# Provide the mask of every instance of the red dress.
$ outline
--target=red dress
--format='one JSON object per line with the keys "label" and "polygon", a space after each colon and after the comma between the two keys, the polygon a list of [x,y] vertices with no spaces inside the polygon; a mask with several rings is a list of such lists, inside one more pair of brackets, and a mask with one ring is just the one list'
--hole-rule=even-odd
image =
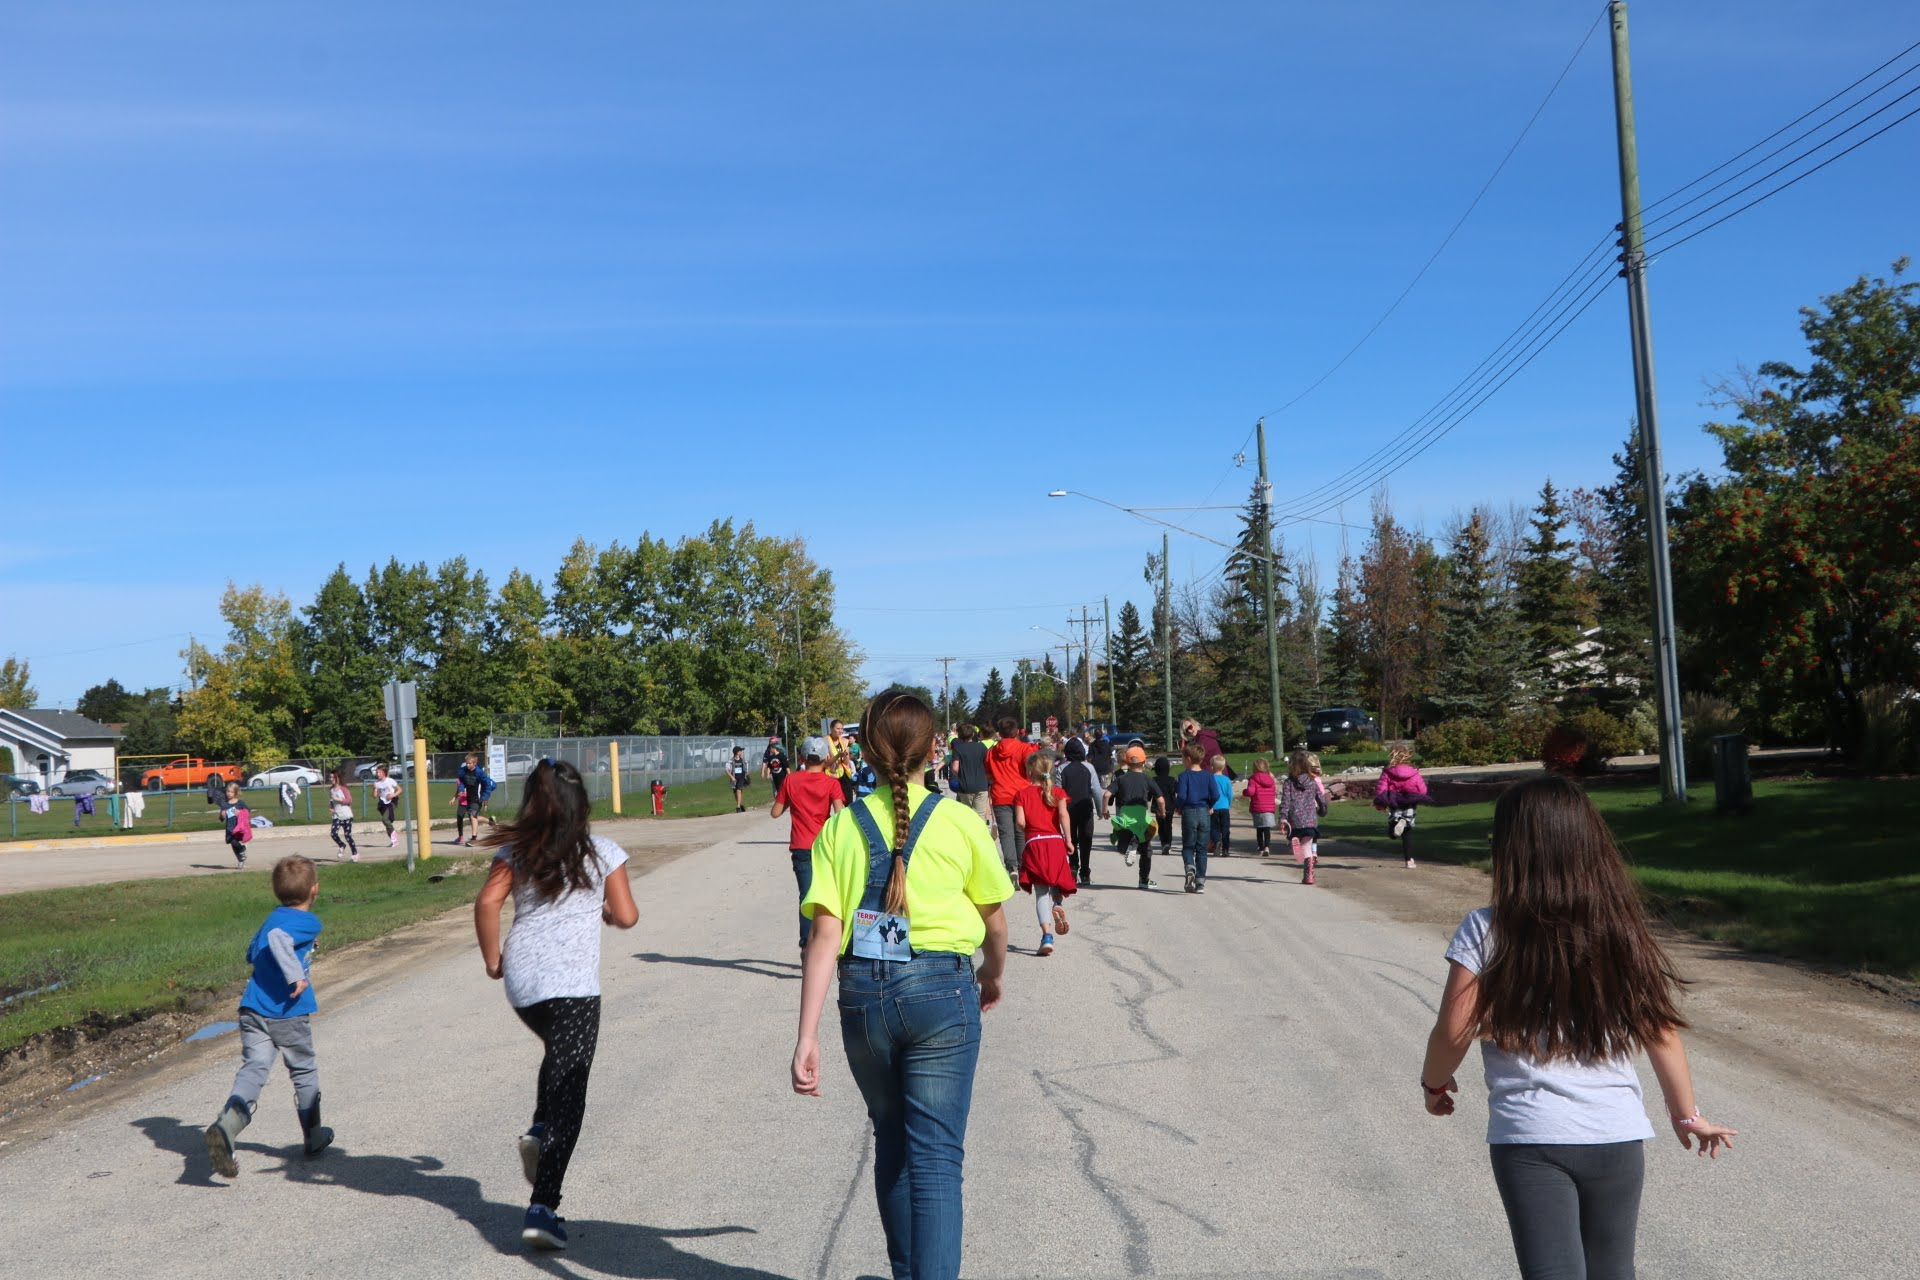
{"label": "red dress", "polygon": [[1026,837],[1019,877],[1020,887],[1032,891],[1037,885],[1056,890],[1063,898],[1075,894],[1077,886],[1068,854],[1068,847],[1058,828],[1057,813],[1046,801],[1039,784],[1030,784],[1014,796],[1014,805],[1025,817]]}

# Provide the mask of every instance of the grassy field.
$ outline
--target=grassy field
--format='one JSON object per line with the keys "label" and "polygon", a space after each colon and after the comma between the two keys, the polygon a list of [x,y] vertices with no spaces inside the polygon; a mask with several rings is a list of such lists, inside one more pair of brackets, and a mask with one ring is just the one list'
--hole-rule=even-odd
{"label": "grassy field", "polygon": [[[0,1007],[0,1051],[18,1044],[37,1032],[136,1013],[198,1006],[247,977],[246,945],[274,904],[266,858],[259,869],[227,875],[138,881],[0,896],[0,999],[18,996]],[[323,869],[318,911],[325,923],[322,949],[378,936],[472,901],[479,878],[458,872],[480,866],[480,859],[453,858],[431,864],[437,882],[424,873],[409,875],[403,863],[387,862]],[[38,995],[21,995],[54,985],[58,988]]]}
{"label": "grassy field", "polygon": [[[1633,861],[1634,873],[1656,910],[1675,924],[1742,946],[1920,980],[1920,783],[1910,780],[1809,779],[1756,782],[1756,812],[1744,818],[1715,816],[1709,794],[1682,808],[1661,804],[1656,786],[1598,786],[1591,794]],[[1492,823],[1492,803],[1423,808],[1416,834],[1416,855],[1423,859],[1484,866]],[[1334,804],[1322,829],[1327,835],[1386,850],[1392,848],[1382,816],[1363,803]]]}

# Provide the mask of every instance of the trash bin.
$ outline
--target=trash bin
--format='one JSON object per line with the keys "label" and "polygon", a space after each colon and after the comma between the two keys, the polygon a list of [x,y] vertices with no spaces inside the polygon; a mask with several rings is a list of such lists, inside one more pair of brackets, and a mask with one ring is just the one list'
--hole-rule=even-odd
{"label": "trash bin", "polygon": [[1750,814],[1753,809],[1752,780],[1746,738],[1742,733],[1715,735],[1710,742],[1716,813]]}

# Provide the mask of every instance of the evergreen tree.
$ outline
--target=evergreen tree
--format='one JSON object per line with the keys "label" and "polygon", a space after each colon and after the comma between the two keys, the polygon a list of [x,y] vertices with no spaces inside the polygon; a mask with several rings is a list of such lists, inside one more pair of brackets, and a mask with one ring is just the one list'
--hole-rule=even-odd
{"label": "evergreen tree", "polygon": [[1581,671],[1569,653],[1579,641],[1581,632],[1580,599],[1569,543],[1562,535],[1570,521],[1550,479],[1545,482],[1531,520],[1533,535],[1527,540],[1517,570],[1516,608],[1526,637],[1528,664],[1546,694],[1555,700],[1581,683]]}
{"label": "evergreen tree", "polygon": [[1602,707],[1617,714],[1653,697],[1652,638],[1653,630],[1645,508],[1638,435],[1636,430],[1613,458],[1616,470],[1614,481],[1599,490],[1600,503],[1613,532],[1609,559],[1594,583],[1601,652],[1598,659],[1605,676],[1598,700]]}
{"label": "evergreen tree", "polygon": [[1323,701],[1328,705],[1350,705],[1360,700],[1364,651],[1358,600],[1358,568],[1350,556],[1342,560],[1326,624],[1323,644],[1324,662],[1324,686]]}
{"label": "evergreen tree", "polygon": [[974,716],[965,685],[954,686],[950,702],[950,709],[955,725],[973,720]]}
{"label": "evergreen tree", "polygon": [[1503,584],[1496,580],[1489,552],[1488,525],[1483,513],[1476,510],[1455,533],[1446,562],[1445,593],[1441,603],[1444,626],[1440,648],[1441,660],[1433,701],[1437,712],[1445,719],[1466,718],[1496,721],[1519,699],[1525,656],[1512,608]]}
{"label": "evergreen tree", "polygon": [[984,727],[990,729],[1000,716],[1011,711],[1017,715],[1017,706],[1010,707],[1007,687],[997,667],[993,667],[989,670],[975,709],[976,720]]}
{"label": "evergreen tree", "polygon": [[1152,646],[1143,626],[1139,610],[1129,600],[1121,606],[1110,658],[1111,671],[1117,704],[1113,720],[1121,727],[1141,731],[1153,720],[1152,683]]}
{"label": "evergreen tree", "polygon": [[140,703],[140,697],[124,687],[115,679],[110,678],[102,684],[90,687],[82,694],[75,707],[79,714],[102,724],[120,724],[128,720],[133,711]]}

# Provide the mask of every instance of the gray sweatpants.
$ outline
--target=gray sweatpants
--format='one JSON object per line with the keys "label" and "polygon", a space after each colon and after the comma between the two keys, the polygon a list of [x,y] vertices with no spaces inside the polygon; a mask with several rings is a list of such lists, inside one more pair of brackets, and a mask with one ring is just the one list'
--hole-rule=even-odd
{"label": "gray sweatpants", "polygon": [[1591,1145],[1493,1144],[1489,1146],[1494,1175],[1507,1214],[1522,1280],[1632,1280],[1638,1212],[1643,1184],[1643,1141]]}
{"label": "gray sweatpants", "polygon": [[318,1073],[309,1015],[280,1019],[269,1019],[252,1010],[241,1009],[239,1019],[243,1063],[234,1081],[231,1095],[252,1111],[269,1076],[277,1054],[283,1054],[294,1087],[297,1109],[305,1116],[319,1097]]}
{"label": "gray sweatpants", "polygon": [[1016,824],[1015,807],[1011,805],[992,805],[994,829],[1005,869],[1017,881],[1022,859],[1023,837]]}

